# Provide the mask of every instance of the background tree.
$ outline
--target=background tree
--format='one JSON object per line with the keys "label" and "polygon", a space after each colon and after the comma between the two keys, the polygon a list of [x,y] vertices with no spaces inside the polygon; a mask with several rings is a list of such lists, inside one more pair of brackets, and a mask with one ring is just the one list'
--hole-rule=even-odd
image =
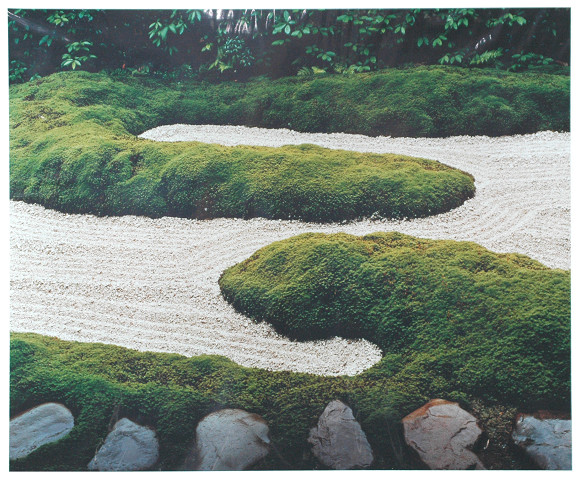
{"label": "background tree", "polygon": [[549,69],[553,65],[567,66],[570,61],[570,9],[560,8],[538,9],[397,9],[285,10],[37,10],[16,9],[8,11],[10,82],[19,82],[65,69],[104,70],[126,70],[134,74],[155,74],[178,78],[186,76],[221,79],[240,78],[265,74],[274,77],[297,74],[310,75],[321,72],[352,73],[416,64],[448,64],[469,67],[487,66],[518,71],[533,67]]}

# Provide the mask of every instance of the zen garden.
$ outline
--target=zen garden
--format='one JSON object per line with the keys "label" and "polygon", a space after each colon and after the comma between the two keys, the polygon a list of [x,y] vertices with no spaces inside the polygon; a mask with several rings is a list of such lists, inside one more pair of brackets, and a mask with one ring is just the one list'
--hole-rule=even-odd
{"label": "zen garden", "polygon": [[334,10],[79,10],[9,9],[10,365],[10,471],[366,470],[571,470],[570,8],[347,9]]}

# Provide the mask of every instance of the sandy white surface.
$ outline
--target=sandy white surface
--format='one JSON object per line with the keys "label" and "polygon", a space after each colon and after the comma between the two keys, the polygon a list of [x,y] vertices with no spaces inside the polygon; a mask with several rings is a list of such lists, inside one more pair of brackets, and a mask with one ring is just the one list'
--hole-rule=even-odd
{"label": "sandy white surface", "polygon": [[236,312],[221,297],[217,281],[224,269],[248,257],[261,246],[305,232],[343,232],[360,235],[377,231],[397,231],[426,238],[474,241],[496,252],[520,252],[554,268],[570,269],[570,133],[543,132],[530,135],[494,138],[484,137],[454,137],[443,139],[371,137],[343,134],[304,134],[290,131],[237,127],[179,126],[158,127],[142,136],[162,141],[192,140],[231,145],[242,144],[274,146],[305,143],[350,150],[400,153],[438,160],[475,176],[477,191],[475,197],[451,212],[428,218],[405,221],[368,220],[344,224],[320,224],[260,219],[191,220],[176,218],[152,219],[132,216],[100,218],[88,215],[69,215],[20,202],[10,202],[11,248],[11,330],[42,333],[68,340],[110,343],[141,350],[175,352],[186,355],[213,354],[225,355],[241,365],[276,370],[289,370],[328,375],[357,374],[380,360],[381,351],[367,340],[349,341],[340,338],[316,342],[292,342],[276,334],[268,324],[257,324]]}

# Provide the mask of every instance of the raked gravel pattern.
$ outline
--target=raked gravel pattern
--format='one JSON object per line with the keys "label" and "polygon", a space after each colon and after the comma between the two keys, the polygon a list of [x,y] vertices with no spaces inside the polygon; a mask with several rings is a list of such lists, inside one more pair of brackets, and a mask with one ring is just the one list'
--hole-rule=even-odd
{"label": "raked gravel pattern", "polygon": [[330,375],[354,375],[368,368],[381,359],[381,351],[369,341],[336,338],[317,342],[293,342],[279,335],[266,323],[256,323],[235,311],[221,296],[217,281],[224,269],[245,259],[262,246],[305,232],[343,232],[360,235],[378,231],[398,231],[418,237],[474,241],[495,252],[521,252],[553,268],[570,269],[570,133],[547,132],[498,138],[465,136],[440,139],[375,137],[344,134],[309,134],[290,131],[228,126],[160,126],[141,136],[160,141],[203,141],[209,143],[275,146],[308,143],[334,148],[381,153],[397,153],[433,159],[468,172],[475,176],[477,195],[453,211],[428,218],[396,221],[366,220],[341,224],[321,224],[261,219],[233,219],[195,220],[165,217],[160,219],[133,216],[105,217],[66,214],[21,202],[10,201],[11,251],[11,331],[35,332],[68,340],[109,343],[145,351],[175,352],[188,356],[204,354],[223,355],[244,366]]}

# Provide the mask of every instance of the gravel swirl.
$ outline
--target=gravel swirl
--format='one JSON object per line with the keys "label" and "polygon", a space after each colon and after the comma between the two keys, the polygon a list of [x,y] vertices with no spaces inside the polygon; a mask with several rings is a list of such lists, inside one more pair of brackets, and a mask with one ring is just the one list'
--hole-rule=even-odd
{"label": "gravel swirl", "polygon": [[312,143],[331,148],[380,153],[399,153],[437,160],[475,175],[477,195],[455,210],[437,216],[406,221],[370,220],[340,224],[320,224],[257,218],[249,220],[235,219],[193,220],[177,218],[105,217],[66,214],[21,202],[10,201],[11,251],[11,330],[55,336],[67,340],[109,343],[145,351],[176,352],[184,355],[219,354],[245,366],[329,375],[354,375],[370,367],[382,357],[379,348],[364,340],[349,341],[341,338],[314,342],[293,342],[277,334],[269,325],[256,323],[237,312],[221,297],[217,281],[223,270],[244,259],[263,246],[305,232],[344,232],[357,235],[393,230],[425,238],[474,241],[494,251],[524,253],[553,268],[570,269],[570,133],[547,132],[509,137],[455,137],[440,139],[373,137],[344,134],[313,134],[245,127],[172,125],[145,132],[141,137],[161,141],[202,141],[208,143],[278,146],[288,144]]}

